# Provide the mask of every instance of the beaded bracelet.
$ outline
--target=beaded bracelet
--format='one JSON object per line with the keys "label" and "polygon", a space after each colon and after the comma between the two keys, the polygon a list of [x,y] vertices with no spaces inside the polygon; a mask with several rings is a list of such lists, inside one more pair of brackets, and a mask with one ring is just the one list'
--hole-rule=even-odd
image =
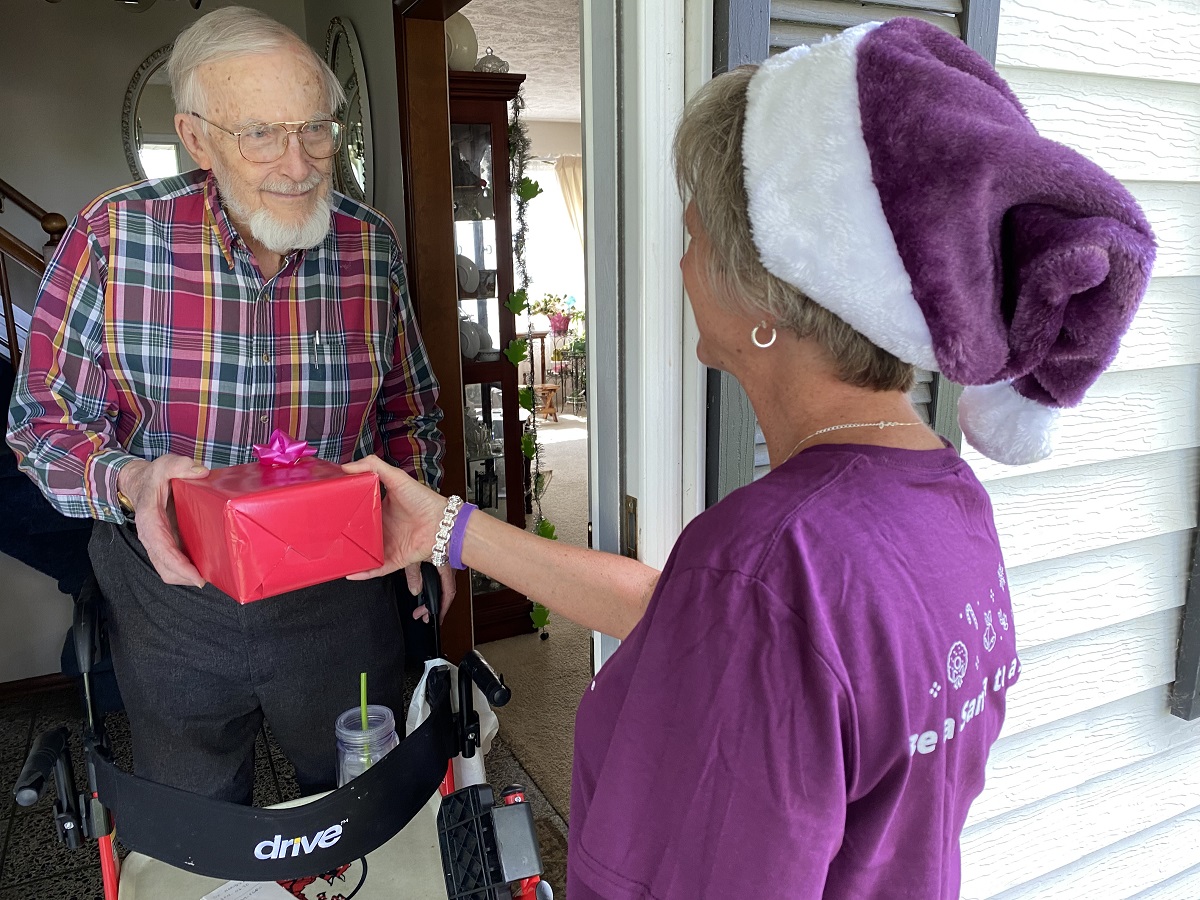
{"label": "beaded bracelet", "polygon": [[452,495],[448,501],[440,524],[435,536],[435,540],[431,557],[431,562],[438,567],[447,565],[447,546],[450,539],[452,529],[458,514],[463,504],[462,498],[457,495]]}
{"label": "beaded bracelet", "polygon": [[477,506],[466,501],[462,506],[453,525],[449,545],[449,554],[448,558],[450,566],[455,569],[465,569],[466,565],[462,561],[462,546],[468,521],[472,513],[477,510]]}

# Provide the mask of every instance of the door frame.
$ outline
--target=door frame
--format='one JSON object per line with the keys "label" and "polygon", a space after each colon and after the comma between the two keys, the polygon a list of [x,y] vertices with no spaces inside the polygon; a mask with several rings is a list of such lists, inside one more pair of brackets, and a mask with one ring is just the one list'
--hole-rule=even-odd
{"label": "door frame", "polygon": [[[586,249],[585,256],[588,297],[588,365],[593,389],[588,392],[590,504],[594,548],[629,555],[661,569],[684,524],[704,508],[706,370],[694,357],[696,327],[686,303],[678,262],[684,247],[683,206],[676,189],[671,157],[674,130],[687,96],[711,75],[713,0],[581,0],[582,127],[585,168]],[[597,671],[619,644],[614,638],[593,633],[593,668]]]}

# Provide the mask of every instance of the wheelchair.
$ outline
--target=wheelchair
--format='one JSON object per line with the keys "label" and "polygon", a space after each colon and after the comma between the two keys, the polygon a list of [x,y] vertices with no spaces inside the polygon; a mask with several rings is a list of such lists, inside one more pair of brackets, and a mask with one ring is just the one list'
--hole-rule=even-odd
{"label": "wheelchair", "polygon": [[[203,900],[227,882],[275,882],[296,900],[432,900],[550,900],[554,892],[540,878],[542,864],[531,811],[518,784],[498,795],[488,783],[454,785],[454,758],[472,759],[482,743],[474,687],[491,707],[504,705],[512,695],[502,679],[474,649],[465,656],[457,670],[440,658],[439,581],[436,570],[426,563],[421,603],[430,611],[435,656],[423,681],[428,715],[397,746],[359,776],[334,791],[269,808],[251,807],[210,799],[134,776],[115,765],[102,717],[95,712],[91,675],[104,649],[101,597],[93,578],[79,594],[71,632],[83,685],[82,763],[86,766],[87,789],[77,795],[67,727],[38,735],[13,791],[18,805],[33,806],[53,778],[57,798],[53,810],[59,842],[74,850],[93,840],[99,844],[104,900]],[[119,860],[117,837],[129,855]]]}

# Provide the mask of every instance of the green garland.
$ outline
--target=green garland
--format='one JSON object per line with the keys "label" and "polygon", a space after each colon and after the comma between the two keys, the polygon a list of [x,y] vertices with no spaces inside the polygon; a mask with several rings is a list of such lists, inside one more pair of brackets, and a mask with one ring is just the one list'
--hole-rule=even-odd
{"label": "green garland", "polygon": [[[517,287],[505,305],[515,316],[529,308],[528,291],[530,283],[525,256],[528,203],[543,191],[538,184],[525,175],[531,144],[521,113],[525,107],[523,85],[513,101],[509,129],[510,173],[515,201],[515,228],[513,238],[514,265]],[[530,357],[530,367],[525,386],[519,392],[520,405],[529,412],[528,431],[522,435],[522,453],[531,463],[531,493],[534,510],[534,533],[556,541],[555,527],[543,514],[540,500],[544,483],[541,473],[541,446],[537,440],[537,421],[533,387],[534,382],[533,363]],[[526,337],[510,341],[503,354],[516,367],[529,356],[533,344],[532,320],[530,316]],[[534,627],[542,631],[542,639],[546,638],[545,628],[549,621],[549,610],[535,601],[530,615]]]}

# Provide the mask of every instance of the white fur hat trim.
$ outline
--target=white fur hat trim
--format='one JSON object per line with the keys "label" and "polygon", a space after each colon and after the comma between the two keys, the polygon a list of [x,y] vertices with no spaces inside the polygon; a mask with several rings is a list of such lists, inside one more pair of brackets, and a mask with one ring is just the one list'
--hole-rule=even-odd
{"label": "white fur hat trim", "polygon": [[872,178],[870,159],[863,135],[858,99],[856,52],[859,42],[880,23],[866,23],[818,45],[797,47],[764,62],[749,83],[743,147],[749,218],[753,237],[765,268],[847,322],[866,337],[906,362],[937,371],[929,327],[916,300]]}
{"label": "white fur hat trim", "polygon": [[966,440],[979,452],[992,459],[1008,465],[1024,465],[1044,459],[1052,453],[1059,411],[1022,396],[1007,381],[992,384],[965,387],[958,406],[958,421]]}

